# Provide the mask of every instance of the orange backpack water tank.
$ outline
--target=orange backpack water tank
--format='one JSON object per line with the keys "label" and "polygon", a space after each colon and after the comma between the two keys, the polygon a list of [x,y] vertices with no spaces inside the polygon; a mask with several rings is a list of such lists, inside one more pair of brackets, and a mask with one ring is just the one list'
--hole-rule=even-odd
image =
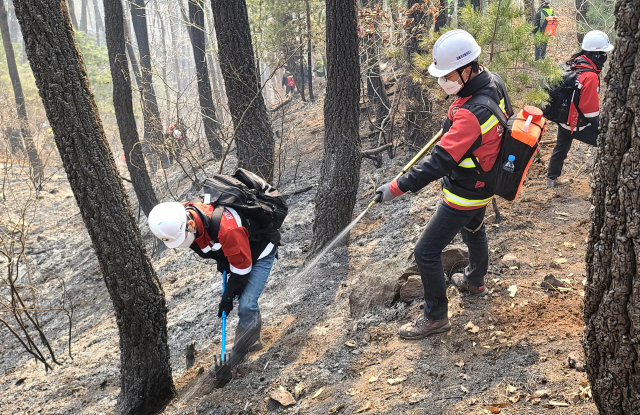
{"label": "orange backpack water tank", "polygon": [[545,34],[551,36],[555,36],[559,22],[557,16],[548,16],[545,18],[546,22]]}

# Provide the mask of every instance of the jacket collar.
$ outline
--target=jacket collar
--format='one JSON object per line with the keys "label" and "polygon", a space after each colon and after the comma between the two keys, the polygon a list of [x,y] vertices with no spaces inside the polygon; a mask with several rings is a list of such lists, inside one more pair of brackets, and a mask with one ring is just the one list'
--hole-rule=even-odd
{"label": "jacket collar", "polygon": [[580,69],[585,68],[593,71],[597,74],[600,74],[601,70],[597,69],[596,65],[585,55],[582,55],[575,59],[574,64],[576,69]]}
{"label": "jacket collar", "polygon": [[197,231],[197,235],[194,241],[198,246],[202,252],[208,252],[216,242],[208,233],[208,229],[210,221],[210,216],[214,206],[196,202],[197,203],[190,203],[185,206],[190,212],[196,224]]}
{"label": "jacket collar", "polygon": [[475,76],[472,80],[467,82],[465,86],[459,91],[457,95],[462,98],[472,96],[477,92],[489,86],[492,80],[490,73],[486,68],[482,67],[482,72]]}

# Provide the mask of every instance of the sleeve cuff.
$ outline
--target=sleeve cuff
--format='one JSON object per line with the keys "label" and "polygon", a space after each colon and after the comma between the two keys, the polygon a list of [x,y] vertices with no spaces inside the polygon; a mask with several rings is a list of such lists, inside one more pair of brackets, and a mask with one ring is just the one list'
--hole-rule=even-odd
{"label": "sleeve cuff", "polygon": [[397,197],[405,193],[403,191],[399,189],[398,185],[397,180],[395,180],[390,183],[390,190],[393,195]]}

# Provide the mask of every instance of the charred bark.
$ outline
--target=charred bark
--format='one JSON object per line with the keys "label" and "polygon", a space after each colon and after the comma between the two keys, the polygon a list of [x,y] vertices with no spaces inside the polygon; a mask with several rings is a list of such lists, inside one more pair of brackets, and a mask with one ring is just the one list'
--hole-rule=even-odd
{"label": "charred bark", "polygon": [[132,69],[134,73],[134,79],[136,80],[136,84],[139,88],[142,83],[139,64],[136,56],[135,51],[131,43],[132,38],[131,37],[127,21],[125,20],[123,24],[124,28],[126,47],[127,54],[130,61]]}
{"label": "charred bark", "polygon": [[80,0],[81,2],[81,16],[79,30],[83,32],[87,33],[88,17],[88,0]]}
{"label": "charred bark", "polygon": [[98,2],[97,0],[93,0],[93,5],[95,18],[96,30],[96,43],[99,47],[101,44],[101,33],[105,32],[105,29],[102,17],[100,13]]}
{"label": "charred bark", "polygon": [[109,147],[89,84],[66,9],[59,0],[15,0],[16,13],[20,22],[30,64],[69,182],[96,253],[107,289],[112,302],[120,337],[121,389],[116,410],[116,414],[147,414],[158,410],[175,394],[169,362],[170,353],[167,341],[167,311],[162,288],[145,250],[143,240]]}
{"label": "charred bark", "polygon": [[448,11],[449,5],[447,0],[440,0],[440,1],[436,9],[437,11],[435,16],[434,27],[434,31],[436,32],[440,31],[443,27],[445,27],[447,23]]}
{"label": "charred bark", "polygon": [[335,237],[350,223],[356,198],[359,181],[361,160],[360,148],[359,121],[360,71],[356,5],[355,2],[339,0],[326,0],[326,35],[328,76],[324,112],[325,127],[324,154],[320,183],[315,200],[315,214],[313,244],[312,251],[316,252]]}
{"label": "charred bark", "polygon": [[617,38],[614,51],[610,55],[610,67],[606,79],[607,88],[601,113],[600,131],[593,178],[591,201],[593,205],[586,258],[587,283],[585,288],[584,313],[585,328],[583,343],[586,359],[586,370],[599,413],[605,415],[640,414],[640,267],[640,216],[637,211],[640,198],[640,136],[636,128],[640,120],[640,74],[638,61],[640,46],[638,38],[640,0],[619,0],[615,7]]}
{"label": "charred bark", "polygon": [[302,101],[306,102],[305,93],[305,73],[304,66],[302,42],[299,46],[299,55],[298,59],[299,65],[299,72],[298,80],[296,80],[296,86],[301,95]]}
{"label": "charred bark", "polygon": [[124,19],[122,6],[120,0],[104,0],[106,28],[106,39],[113,85],[113,94],[114,108],[126,161],[132,184],[141,207],[146,216],[158,202],[151,180],[147,171],[138,135],[132,101],[131,81],[126,54],[124,30]]}
{"label": "charred bark", "polygon": [[143,117],[145,124],[145,140],[149,140],[155,147],[152,152],[163,152],[162,147],[164,140],[164,134],[158,106],[153,84],[151,64],[151,58],[147,25],[146,10],[144,0],[133,0],[131,3],[131,13],[133,26],[139,51],[140,63],[141,84],[137,84],[142,96]]}
{"label": "charred bark", "polygon": [[10,35],[7,14],[3,0],[0,0],[0,33],[2,36],[3,44],[7,61],[9,76],[12,84],[18,119],[23,140],[29,160],[30,164],[32,180],[35,186],[39,187],[43,179],[44,173],[44,168],[31,133],[31,128],[29,124],[27,114],[23,92]]}
{"label": "charred bark", "polygon": [[189,20],[190,22],[189,31],[195,63],[199,97],[202,118],[206,137],[210,148],[215,158],[219,160],[222,156],[222,146],[219,139],[219,130],[220,124],[214,104],[212,90],[206,56],[206,51],[204,25],[204,12],[201,0],[188,0],[188,6]]}
{"label": "charred bark", "polygon": [[525,15],[528,22],[533,23],[535,22],[535,16],[536,12],[535,5],[535,1],[533,0],[524,0],[524,3]]}
{"label": "charred bark", "polygon": [[72,24],[74,28],[78,29],[78,22],[76,17],[75,6],[74,0],[67,0],[68,4],[68,10]]}
{"label": "charred bark", "polygon": [[[376,113],[375,122],[375,126],[379,128],[384,128],[384,123],[387,119],[390,111],[390,104],[382,78],[379,60],[379,43],[377,39],[377,33],[362,37],[365,51],[363,62],[365,66],[367,89],[367,95],[373,101]],[[363,7],[372,8],[380,4],[380,0],[363,0]]]}
{"label": "charred bark", "polygon": [[313,69],[312,54],[311,29],[311,17],[310,4],[309,0],[305,0],[306,11],[307,27],[307,50],[308,76],[309,84],[308,88],[309,92],[309,99],[314,102],[313,88],[312,67]]}
{"label": "charred bark", "polygon": [[257,173],[268,181],[272,181],[274,166],[274,137],[263,96],[258,85],[247,9],[245,0],[211,0],[219,52],[219,60],[228,99],[228,104],[235,130],[235,139],[237,143],[238,165]]}

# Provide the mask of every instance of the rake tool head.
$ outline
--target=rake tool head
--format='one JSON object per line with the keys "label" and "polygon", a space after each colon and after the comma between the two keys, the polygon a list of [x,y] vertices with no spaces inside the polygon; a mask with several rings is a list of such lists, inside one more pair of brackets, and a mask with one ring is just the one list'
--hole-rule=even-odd
{"label": "rake tool head", "polygon": [[224,361],[223,362],[219,356],[214,356],[214,373],[209,372],[214,376],[214,384],[215,388],[221,388],[231,381],[232,377],[231,369],[232,367],[229,362],[230,354],[226,352]]}

